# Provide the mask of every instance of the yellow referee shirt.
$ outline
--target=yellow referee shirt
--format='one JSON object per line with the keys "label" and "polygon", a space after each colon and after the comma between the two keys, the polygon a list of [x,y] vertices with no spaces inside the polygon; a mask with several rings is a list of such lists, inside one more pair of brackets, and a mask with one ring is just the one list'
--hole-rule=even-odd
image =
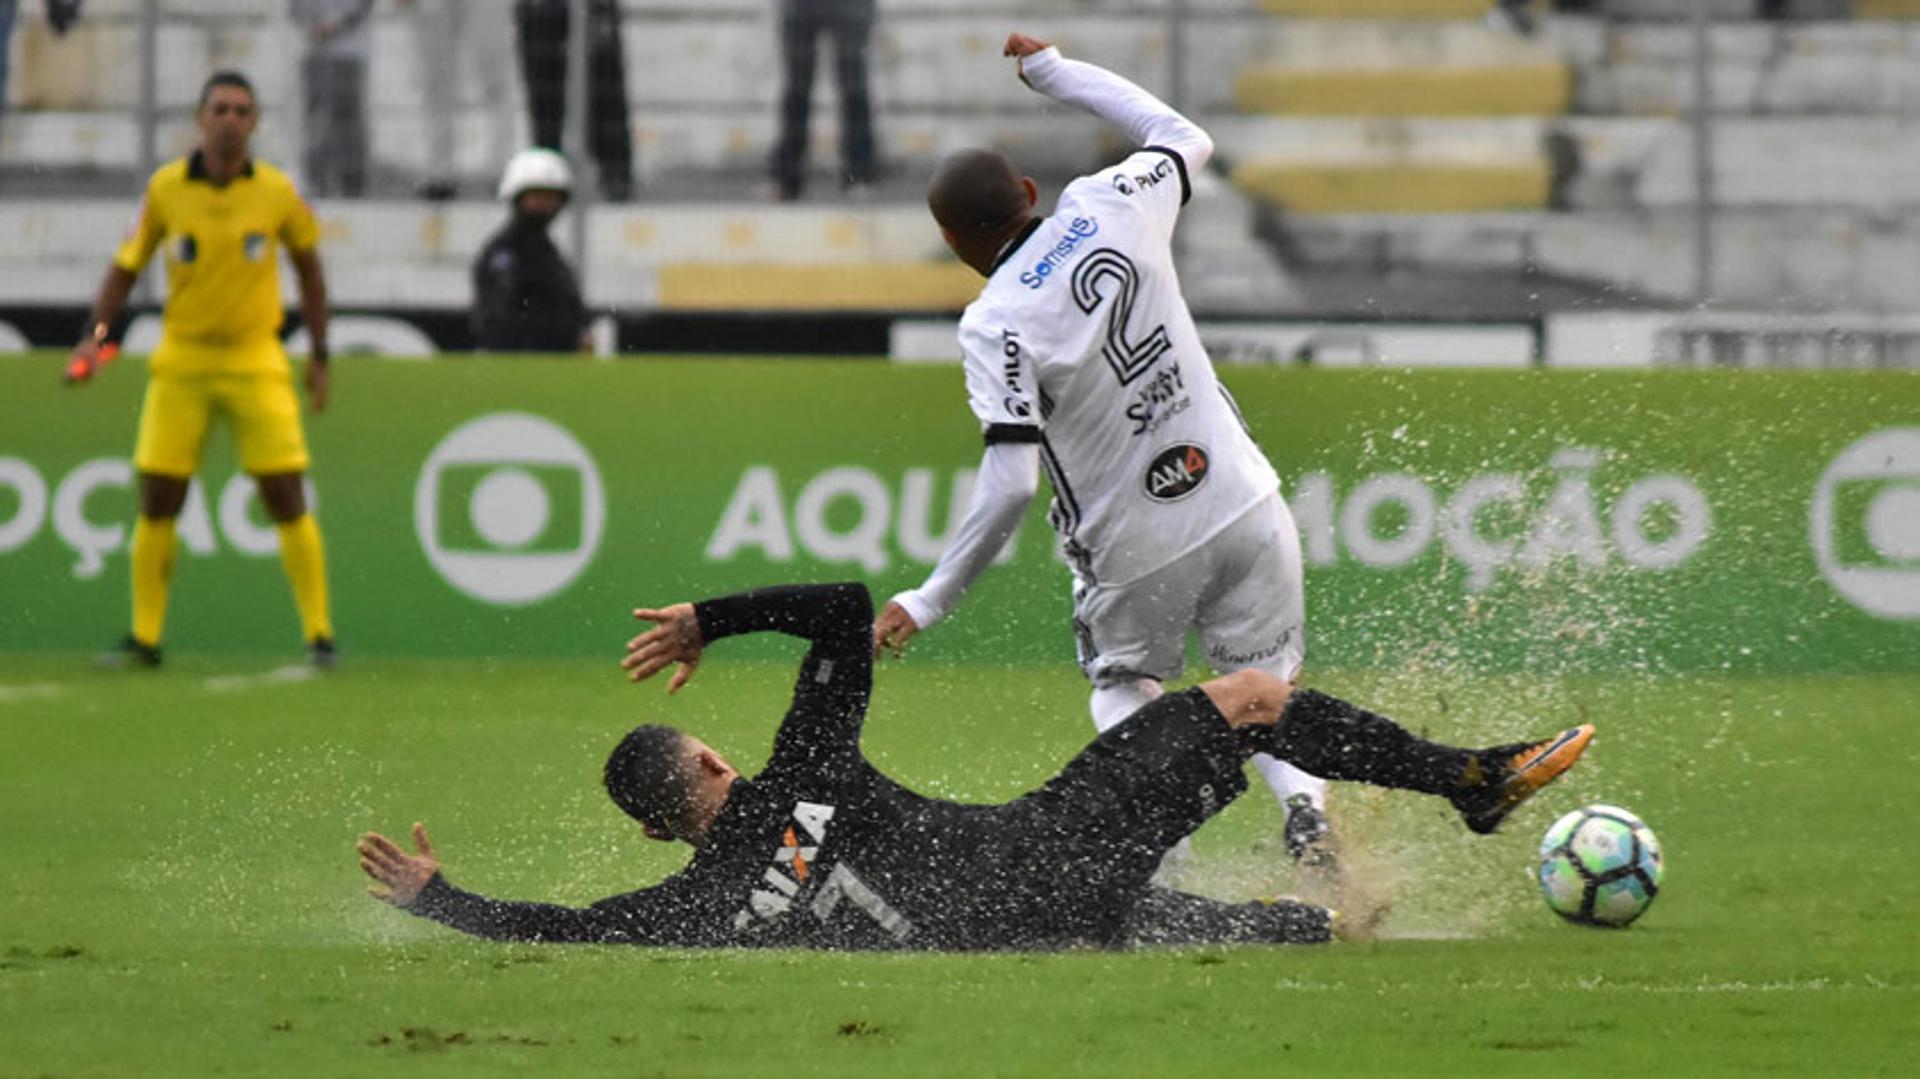
{"label": "yellow referee shirt", "polygon": [[318,243],[318,224],[287,174],[263,162],[250,161],[241,175],[222,188],[208,180],[200,152],[157,169],[149,181],[135,229],[116,254],[115,264],[137,275],[158,249],[163,249],[167,281],[162,341],[150,364],[155,373],[219,372],[234,373],[268,370],[284,364],[284,352],[274,343],[284,315],[279,275],[279,247],[306,251]]}

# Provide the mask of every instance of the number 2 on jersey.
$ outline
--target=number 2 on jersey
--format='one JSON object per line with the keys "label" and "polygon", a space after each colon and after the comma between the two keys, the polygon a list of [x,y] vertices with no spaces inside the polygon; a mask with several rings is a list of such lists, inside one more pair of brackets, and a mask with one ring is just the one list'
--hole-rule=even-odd
{"label": "number 2 on jersey", "polygon": [[[1089,253],[1074,270],[1071,281],[1074,299],[1082,311],[1090,315],[1106,300],[1112,300],[1107,317],[1106,340],[1101,351],[1122,385],[1128,384],[1145,372],[1172,347],[1163,323],[1155,326],[1140,341],[1129,340],[1127,333],[1139,289],[1139,274],[1131,260],[1113,248],[1100,248]],[[1111,294],[1103,294],[1102,282],[1112,281]]]}

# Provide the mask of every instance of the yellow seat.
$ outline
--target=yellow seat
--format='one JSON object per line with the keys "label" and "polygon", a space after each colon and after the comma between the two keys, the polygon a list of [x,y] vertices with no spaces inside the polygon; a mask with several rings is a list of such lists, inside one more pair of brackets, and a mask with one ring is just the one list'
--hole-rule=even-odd
{"label": "yellow seat", "polygon": [[1269,13],[1282,16],[1320,18],[1453,20],[1480,17],[1492,6],[1490,0],[1261,0],[1261,9]]}
{"label": "yellow seat", "polygon": [[1236,187],[1292,213],[1384,213],[1479,212],[1546,208],[1551,188],[1551,169],[1544,160],[1475,165],[1398,163],[1377,165],[1245,162],[1231,172]]}
{"label": "yellow seat", "polygon": [[1566,111],[1572,99],[1572,73],[1564,63],[1527,66],[1321,69],[1277,68],[1244,72],[1235,81],[1235,102],[1245,112],[1298,115],[1555,115]]}

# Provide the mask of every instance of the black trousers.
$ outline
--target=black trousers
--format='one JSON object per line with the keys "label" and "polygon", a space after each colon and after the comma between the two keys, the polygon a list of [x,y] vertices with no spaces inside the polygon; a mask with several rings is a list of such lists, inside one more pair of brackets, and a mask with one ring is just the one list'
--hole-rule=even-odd
{"label": "black trousers", "polygon": [[[617,201],[630,196],[633,176],[633,153],[618,0],[594,0],[589,4],[587,113],[589,150],[598,165],[602,193]],[[560,149],[565,122],[570,2],[566,0],[516,0],[515,11],[519,50],[535,145]]]}
{"label": "black trousers", "polygon": [[306,192],[319,197],[343,196],[356,198],[364,194],[368,173],[369,141],[366,111],[367,64],[364,58],[308,55],[301,60],[304,138],[303,161]]}
{"label": "black trousers", "polygon": [[[1245,751],[1238,737],[1198,688],[1161,697],[1099,736],[1043,786],[1001,807],[1006,873],[993,906],[1007,917],[998,932],[1015,940],[1003,947],[1115,946],[1132,940],[1190,944],[1203,928],[1187,908],[1212,905],[1214,901],[1148,891],[1148,884],[1164,853],[1245,791]],[[1165,937],[1153,931],[1171,910],[1182,912],[1183,932],[1168,925]],[[1154,907],[1136,910],[1151,894],[1159,897]]]}
{"label": "black trousers", "polygon": [[829,37],[841,107],[842,183],[863,185],[877,178],[869,83],[868,52],[875,16],[875,0],[781,0],[781,50],[785,77],[779,112],[780,130],[772,160],[772,175],[783,196],[792,197],[803,189],[812,92],[820,36]]}

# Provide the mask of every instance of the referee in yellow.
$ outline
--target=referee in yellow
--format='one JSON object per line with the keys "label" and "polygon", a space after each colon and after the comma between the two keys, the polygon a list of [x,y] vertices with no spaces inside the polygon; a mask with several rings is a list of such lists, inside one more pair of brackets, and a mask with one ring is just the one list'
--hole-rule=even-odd
{"label": "referee in yellow", "polygon": [[324,669],[334,660],[322,537],[302,491],[309,456],[290,368],[278,336],[284,313],[278,275],[278,251],[284,246],[298,276],[302,315],[312,343],[304,378],[311,408],[318,414],[328,402],[327,299],[314,214],[286,174],[248,154],[259,111],[252,85],[238,72],[219,71],[206,80],[195,113],[200,142],[194,153],[159,168],[149,181],[136,225],[105,274],[85,334],[68,369],[69,381],[85,381],[112,354],[102,349],[140,271],[162,249],[168,282],[161,340],[151,359],[134,460],[139,479],[139,514],[132,540],[132,627],[112,661],[125,666],[157,667],[175,549],[176,524],[214,416],[225,415],[233,428],[242,465],[256,480],[264,508],[276,523],[283,566],[291,584],[312,663]]}

